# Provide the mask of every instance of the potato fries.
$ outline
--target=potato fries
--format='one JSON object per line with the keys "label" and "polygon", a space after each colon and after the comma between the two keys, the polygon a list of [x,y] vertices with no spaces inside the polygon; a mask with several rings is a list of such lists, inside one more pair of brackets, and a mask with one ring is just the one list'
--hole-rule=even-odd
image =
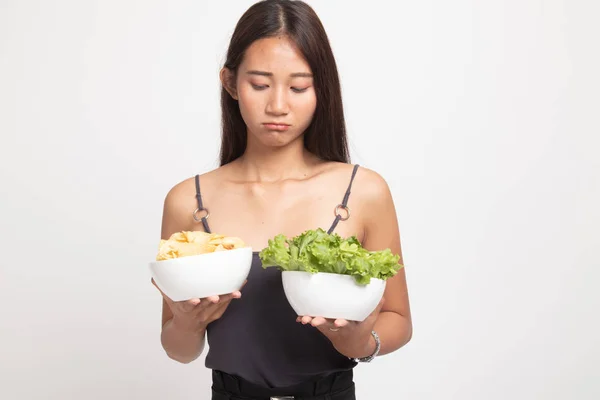
{"label": "potato fries", "polygon": [[155,260],[160,261],[170,259],[228,250],[246,247],[245,242],[239,238],[211,233],[211,234],[201,231],[183,231],[172,234],[168,240],[160,239],[158,254]]}

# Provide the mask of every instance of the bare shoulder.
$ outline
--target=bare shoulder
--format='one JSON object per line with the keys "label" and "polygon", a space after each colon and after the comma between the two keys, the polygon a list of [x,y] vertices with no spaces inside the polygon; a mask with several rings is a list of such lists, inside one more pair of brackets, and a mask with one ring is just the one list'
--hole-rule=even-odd
{"label": "bare shoulder", "polygon": [[[391,196],[389,185],[382,175],[371,169],[361,166],[359,166],[352,182],[351,193],[351,198],[356,205],[361,206],[384,201]],[[351,179],[352,174],[355,164],[334,163],[330,167],[336,180],[349,184]]]}
{"label": "bare shoulder", "polygon": [[[168,192],[165,199],[165,203],[167,203],[171,206],[177,209],[180,206],[187,201],[189,204],[190,198],[191,198],[195,205],[196,183],[195,175],[187,178],[175,184]],[[199,175],[199,180],[203,186],[207,184],[211,185],[220,179],[226,167],[220,167],[210,171],[197,175]]]}
{"label": "bare shoulder", "polygon": [[[357,217],[363,233],[363,244],[366,248],[373,249],[392,248],[395,252],[400,252],[396,211],[391,191],[387,181],[379,172],[359,165],[351,189],[351,195],[348,203],[353,215]],[[353,165],[341,166],[339,174],[351,176]]]}
{"label": "bare shoulder", "polygon": [[[372,220],[374,214],[387,214],[389,218],[390,211],[394,208],[391,191],[387,181],[380,173],[361,165],[357,169],[351,187],[351,194],[349,198],[349,208],[353,210],[355,215],[360,215],[362,219],[368,220]],[[334,184],[334,180],[340,184],[347,186],[352,178],[352,174],[355,164],[335,163],[329,163],[328,167],[331,184]]]}
{"label": "bare shoulder", "polygon": [[[375,171],[361,165],[357,169],[356,174],[352,181],[351,194],[351,202],[360,207],[363,205],[371,205],[374,203],[385,201],[391,197],[389,185],[382,175]],[[352,174],[356,164],[350,164],[338,162],[328,162],[325,168],[330,183],[338,182],[342,185],[348,185],[352,178]]]}
{"label": "bare shoulder", "polygon": [[[162,238],[167,238],[173,233],[184,230],[193,230],[194,226],[193,213],[197,207],[195,176],[190,176],[174,185],[167,193],[164,200],[161,235]],[[219,168],[199,175],[202,184],[213,181],[220,172]]]}
{"label": "bare shoulder", "polygon": [[370,223],[377,222],[383,219],[396,218],[396,212],[392,195],[389,185],[385,178],[379,173],[371,169],[361,166],[358,170],[352,189],[353,195],[356,196],[356,204],[366,225]]}
{"label": "bare shoulder", "polygon": [[380,201],[385,200],[386,197],[391,196],[389,185],[383,176],[374,170],[360,166],[358,169],[355,179],[356,185],[356,189],[353,184],[353,191],[359,195],[364,201]]}

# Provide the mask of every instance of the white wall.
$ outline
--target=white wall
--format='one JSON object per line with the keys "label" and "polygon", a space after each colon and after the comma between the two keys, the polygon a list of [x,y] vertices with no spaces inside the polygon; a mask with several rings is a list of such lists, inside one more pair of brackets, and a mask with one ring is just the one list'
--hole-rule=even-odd
{"label": "white wall", "polygon": [[[598,2],[560,0],[369,2],[326,1],[311,1],[328,30],[340,68],[354,161],[379,171],[390,183],[398,209],[414,316],[414,339],[406,348],[357,369],[358,399],[600,399],[598,306],[600,197],[599,53]],[[233,25],[252,1],[67,1],[1,0],[0,5],[0,222],[0,399],[208,399],[210,379],[202,359],[190,365],[180,365],[165,357],[159,343],[160,297],[150,282],[146,263],[153,258],[159,235],[163,197],[174,182],[216,166],[219,131],[218,72]]]}

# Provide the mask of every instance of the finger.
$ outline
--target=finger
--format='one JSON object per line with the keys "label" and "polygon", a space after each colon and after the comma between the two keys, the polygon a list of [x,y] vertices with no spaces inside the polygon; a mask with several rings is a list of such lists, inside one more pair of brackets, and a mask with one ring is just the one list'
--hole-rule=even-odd
{"label": "finger", "polygon": [[185,302],[188,304],[192,308],[193,308],[199,304],[201,303],[201,299],[197,298],[193,298],[195,299],[191,299]]}
{"label": "finger", "polygon": [[304,325],[305,324],[311,323],[312,319],[310,316],[302,316],[301,321]]}
{"label": "finger", "polygon": [[198,316],[212,321],[221,317],[227,308],[232,299],[232,297],[228,295],[220,296],[219,303],[204,302],[202,306],[197,307],[196,315]]}
{"label": "finger", "polygon": [[[228,294],[219,296],[219,299],[218,304],[228,304],[234,297],[234,293],[230,293],[232,294]],[[240,294],[241,296],[241,293]]]}
{"label": "finger", "polygon": [[222,296],[222,297],[219,303],[215,305],[214,306],[219,309],[226,309],[233,299],[234,298],[230,295],[226,296]]}
{"label": "finger", "polygon": [[205,311],[210,313],[215,309],[222,304],[226,305],[230,302],[232,298],[232,293],[227,295],[215,296],[210,296],[204,299],[203,300],[198,308],[199,312]]}
{"label": "finger", "polygon": [[247,281],[246,279],[241,286],[240,289],[232,293],[233,298],[240,298],[241,296],[241,289],[246,285]]}
{"label": "finger", "polygon": [[180,306],[185,312],[189,312],[193,310],[199,303],[200,305],[201,300],[196,298],[197,299],[192,299],[179,302]]}
{"label": "finger", "polygon": [[219,303],[220,299],[220,296],[216,295],[214,296],[210,296],[205,299],[210,303],[215,304]]}
{"label": "finger", "polygon": [[317,327],[327,324],[327,320],[325,318],[321,317],[316,317],[312,319],[311,324],[312,326]]}
{"label": "finger", "polygon": [[337,320],[333,321],[333,327],[336,328],[343,328],[348,326],[349,325],[349,321],[344,319],[335,319]]}

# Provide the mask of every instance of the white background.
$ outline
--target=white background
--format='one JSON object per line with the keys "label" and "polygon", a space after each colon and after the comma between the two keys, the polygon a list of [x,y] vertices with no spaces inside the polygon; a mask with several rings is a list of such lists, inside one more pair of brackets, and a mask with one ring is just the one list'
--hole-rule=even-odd
{"label": "white background", "polygon": [[[328,31],[340,71],[354,161],[381,173],[391,186],[398,211],[414,319],[414,338],[405,348],[356,369],[358,399],[600,399],[599,295],[600,195],[599,51],[598,2],[569,0],[358,2],[311,1]],[[156,254],[164,195],[175,182],[216,167],[219,137],[219,72],[234,24],[252,2],[150,1],[2,0],[0,4],[0,236],[0,399],[209,399],[210,375],[200,360],[184,366],[168,359],[160,347],[160,295],[150,283],[147,264]]]}

